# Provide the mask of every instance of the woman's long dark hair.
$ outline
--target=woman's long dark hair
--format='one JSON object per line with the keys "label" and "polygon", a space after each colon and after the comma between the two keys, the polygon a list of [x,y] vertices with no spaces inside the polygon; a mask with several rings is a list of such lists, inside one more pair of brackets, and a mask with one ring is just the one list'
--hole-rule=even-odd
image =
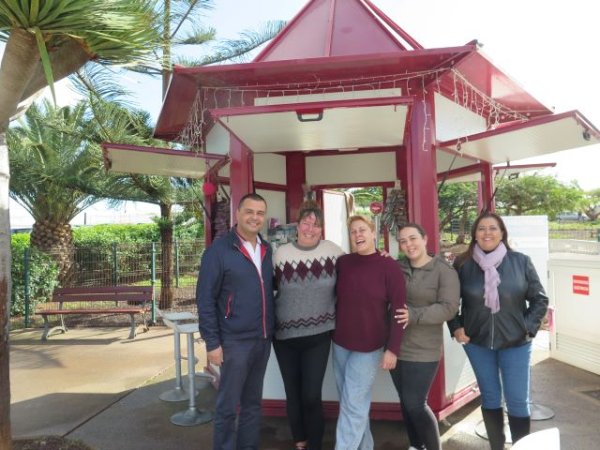
{"label": "woman's long dark hair", "polygon": [[472,257],[475,245],[477,245],[476,236],[477,229],[481,220],[488,218],[494,219],[498,224],[502,233],[502,237],[501,242],[503,242],[507,250],[511,250],[508,240],[508,234],[506,226],[501,217],[495,213],[486,210],[479,215],[471,227],[471,241],[467,250],[462,254],[458,256],[455,266],[460,266]]}

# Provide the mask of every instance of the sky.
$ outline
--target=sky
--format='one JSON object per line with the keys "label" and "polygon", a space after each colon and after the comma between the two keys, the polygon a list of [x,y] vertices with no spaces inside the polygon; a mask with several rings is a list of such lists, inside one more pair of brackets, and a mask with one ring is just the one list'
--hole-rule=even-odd
{"label": "sky", "polygon": [[[496,65],[545,105],[553,107],[556,113],[576,109],[600,129],[600,59],[597,55],[597,46],[600,41],[600,28],[597,23],[600,12],[600,3],[587,0],[506,0],[494,2],[482,0],[371,0],[425,48],[433,48],[459,46],[476,39],[483,45],[482,52]],[[205,14],[203,25],[214,26],[220,38],[234,38],[243,30],[256,29],[269,20],[291,20],[308,0],[215,0],[215,8]],[[519,162],[557,162],[557,168],[543,170],[543,174],[555,175],[563,182],[577,181],[583,190],[600,188],[600,144],[577,150],[571,150]],[[122,78],[123,85],[133,92],[137,105],[149,111],[155,119],[160,111],[161,80],[128,74]],[[57,94],[67,103],[74,95],[63,85]]]}

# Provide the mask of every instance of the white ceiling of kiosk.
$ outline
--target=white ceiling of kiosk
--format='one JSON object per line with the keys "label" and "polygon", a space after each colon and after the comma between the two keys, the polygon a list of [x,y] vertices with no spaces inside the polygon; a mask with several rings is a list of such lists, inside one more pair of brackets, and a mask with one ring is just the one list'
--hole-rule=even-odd
{"label": "white ceiling of kiosk", "polygon": [[[494,164],[512,162],[531,157],[543,155],[561,151],[600,143],[597,134],[589,133],[584,137],[587,128],[577,119],[577,115],[575,111],[571,114],[563,114],[542,121],[534,119],[527,123],[507,126],[503,129],[498,129],[494,131],[465,137],[461,143],[461,153]],[[441,146],[448,149],[457,150],[456,141]]]}
{"label": "white ceiling of kiosk", "polygon": [[402,145],[408,106],[403,104],[389,104],[373,106],[339,106],[323,109],[323,118],[318,121],[300,122],[293,105],[289,105],[290,110],[284,111],[236,115],[232,107],[231,114],[224,114],[219,117],[220,123],[227,128],[251,149],[254,153],[346,149]]}

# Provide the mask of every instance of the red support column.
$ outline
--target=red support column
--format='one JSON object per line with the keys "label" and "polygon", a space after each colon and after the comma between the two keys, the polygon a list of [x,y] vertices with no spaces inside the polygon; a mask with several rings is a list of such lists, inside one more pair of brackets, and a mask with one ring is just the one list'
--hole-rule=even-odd
{"label": "red support column", "polygon": [[494,185],[492,164],[488,162],[481,162],[481,180],[480,185],[481,189],[480,194],[480,203],[482,203],[481,207],[479,211],[486,209],[491,212],[495,212],[495,199],[493,199]]}
{"label": "red support column", "polygon": [[253,192],[253,157],[252,153],[247,146],[233,136],[231,136],[230,145],[230,187],[231,209],[231,223],[233,226],[236,222],[235,213],[239,202],[242,197],[247,194]]}
{"label": "red support column", "polygon": [[286,221],[289,223],[296,221],[300,207],[304,199],[304,195],[303,186],[306,182],[306,158],[304,153],[286,153],[286,184],[287,188],[286,193]]}
{"label": "red support column", "polygon": [[[205,193],[203,200],[202,200],[205,207],[204,212],[204,229],[205,247],[211,246],[212,242],[213,230],[213,226],[212,219],[214,215],[215,202],[216,198],[216,194],[212,195],[206,195]],[[205,178],[205,182],[209,182],[217,186],[217,184],[214,176],[210,176]]]}
{"label": "red support column", "polygon": [[416,94],[410,119],[409,135],[405,142],[407,154],[407,195],[409,220],[421,224],[427,232],[428,238],[428,250],[433,253],[439,253],[439,229],[437,183],[436,154],[435,117],[433,92]]}
{"label": "red support column", "polygon": [[485,203],[483,197],[483,189],[481,180],[480,179],[477,183],[477,211],[478,213],[482,211],[485,207]]}
{"label": "red support column", "polygon": [[[406,155],[406,184],[409,220],[421,224],[424,228],[428,236],[428,252],[438,254],[440,250],[440,240],[438,210],[435,122],[434,99],[433,92],[416,94],[405,139]],[[443,356],[430,391],[429,403],[434,412],[442,410],[448,403],[445,390],[445,378]],[[399,175],[405,172],[400,168]]]}

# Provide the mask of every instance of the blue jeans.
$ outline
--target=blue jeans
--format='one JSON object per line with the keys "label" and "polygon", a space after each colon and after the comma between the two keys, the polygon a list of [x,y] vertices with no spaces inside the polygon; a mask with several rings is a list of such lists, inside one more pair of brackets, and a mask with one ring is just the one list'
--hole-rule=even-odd
{"label": "blue jeans", "polygon": [[481,392],[482,408],[487,409],[494,409],[501,408],[503,393],[509,415],[517,417],[530,417],[529,398],[530,376],[531,342],[521,346],[495,350],[473,344],[466,344],[464,348],[472,366]]}
{"label": "blue jeans", "polygon": [[351,351],[333,343],[333,366],[340,403],[340,410],[336,430],[335,450],[372,450],[374,446],[369,424],[369,414],[373,384],[381,361],[383,350],[382,348],[372,352],[363,352]]}
{"label": "blue jeans", "polygon": [[271,349],[271,339],[247,339],[245,340],[227,340],[222,343],[224,361],[221,367],[219,386],[216,401],[213,437],[213,450],[258,450],[261,420],[261,408],[264,376]]}

